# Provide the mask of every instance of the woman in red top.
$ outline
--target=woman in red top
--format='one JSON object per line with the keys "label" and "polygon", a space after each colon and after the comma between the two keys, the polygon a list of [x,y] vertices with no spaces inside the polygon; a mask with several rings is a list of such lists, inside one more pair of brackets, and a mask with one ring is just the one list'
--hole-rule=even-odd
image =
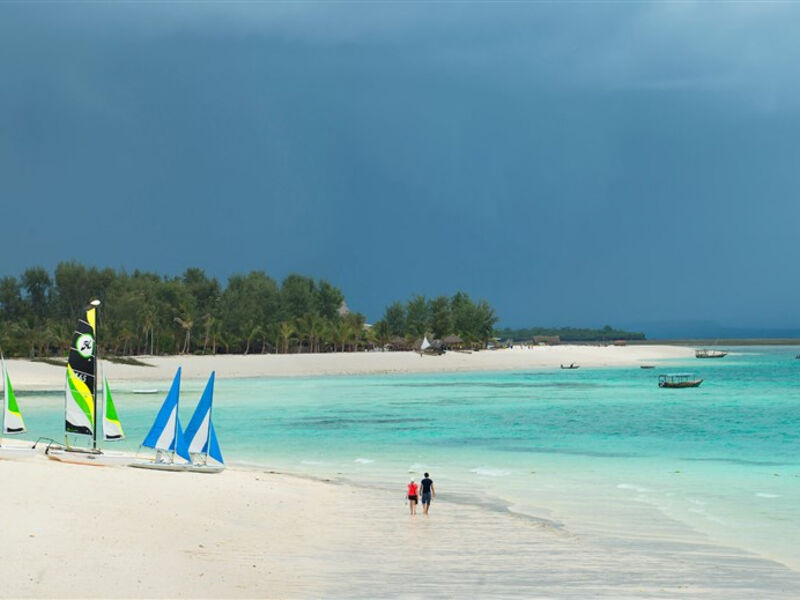
{"label": "woman in red top", "polygon": [[408,486],[408,498],[410,510],[410,515],[415,515],[418,498],[418,486],[412,478]]}

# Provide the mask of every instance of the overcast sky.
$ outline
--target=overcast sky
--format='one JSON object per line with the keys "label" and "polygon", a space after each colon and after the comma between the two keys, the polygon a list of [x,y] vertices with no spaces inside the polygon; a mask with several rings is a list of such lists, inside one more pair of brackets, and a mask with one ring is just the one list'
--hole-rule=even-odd
{"label": "overcast sky", "polygon": [[262,269],[279,280],[292,271],[328,279],[342,288],[350,305],[374,321],[393,299],[465,291],[494,303],[504,325],[596,325],[691,319],[787,328],[800,323],[796,269],[800,254],[800,6],[789,3],[339,3],[5,3],[0,4],[0,187],[3,231],[0,276],[73,258],[94,265],[176,274],[193,265],[223,279],[234,272]]}

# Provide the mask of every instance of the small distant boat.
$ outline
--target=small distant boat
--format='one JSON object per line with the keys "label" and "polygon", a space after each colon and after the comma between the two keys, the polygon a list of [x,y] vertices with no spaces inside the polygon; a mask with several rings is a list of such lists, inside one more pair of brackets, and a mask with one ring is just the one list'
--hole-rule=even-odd
{"label": "small distant boat", "polygon": [[643,369],[653,369],[656,367],[653,365],[640,365],[640,368]]}
{"label": "small distant boat", "polygon": [[680,373],[678,374],[663,374],[659,376],[658,385],[661,388],[685,388],[698,387],[702,384],[703,379],[698,378],[692,373]]}
{"label": "small distant boat", "polygon": [[569,364],[571,365],[567,365],[561,364],[560,367],[562,369],[576,369],[580,368],[580,366],[574,363]]}
{"label": "small distant boat", "polygon": [[[184,471],[192,462],[188,446],[181,427],[178,412],[180,388],[181,369],[179,366],[168,393],[149,432],[140,447],[152,448],[156,451],[154,458],[150,460],[140,460],[128,464],[132,467],[166,471]],[[179,458],[186,462],[175,461]]]}
{"label": "small distant boat", "polygon": [[156,394],[160,392],[158,391],[161,391],[156,388],[150,388],[146,389],[133,389],[132,392],[134,394]]}
{"label": "small distant boat", "polygon": [[726,351],[717,350],[709,349],[697,349],[695,353],[696,358],[720,358],[724,357],[729,353]]}

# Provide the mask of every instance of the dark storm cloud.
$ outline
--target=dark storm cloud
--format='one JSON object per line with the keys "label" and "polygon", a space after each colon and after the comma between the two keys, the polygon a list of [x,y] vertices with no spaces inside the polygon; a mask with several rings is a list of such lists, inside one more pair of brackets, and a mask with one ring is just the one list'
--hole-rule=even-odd
{"label": "dark storm cloud", "polygon": [[174,272],[195,264],[219,275],[260,267],[279,278],[293,270],[330,279],[343,287],[352,305],[376,319],[387,301],[413,293],[449,293],[461,288],[494,301],[505,324],[583,324],[697,318],[787,326],[797,321],[797,284],[787,274],[796,258],[798,123],[797,27],[800,10],[791,4],[475,3],[224,3],[22,3],[0,5],[0,191],[3,195],[7,274],[31,264],[74,258],[103,265]]}

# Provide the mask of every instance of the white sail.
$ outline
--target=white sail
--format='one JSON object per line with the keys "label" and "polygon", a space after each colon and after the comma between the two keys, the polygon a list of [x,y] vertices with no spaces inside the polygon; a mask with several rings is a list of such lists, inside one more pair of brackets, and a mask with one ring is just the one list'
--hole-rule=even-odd
{"label": "white sail", "polygon": [[188,461],[191,460],[178,415],[178,408],[181,368],[179,367],[167,396],[158,413],[152,426],[141,446],[163,451],[171,451]]}
{"label": "white sail", "polygon": [[185,432],[189,445],[189,454],[204,455],[203,465],[209,456],[220,464],[224,463],[212,420],[213,389],[216,373],[212,372],[202,396],[188,425]]}
{"label": "white sail", "polygon": [[4,359],[0,354],[0,359],[2,362],[2,373],[4,385],[3,420],[2,435],[24,433],[26,430],[7,371]]}
{"label": "white sail", "polygon": [[117,441],[125,438],[125,434],[118,416],[107,379],[103,376],[103,384],[102,421],[103,437],[104,441]]}
{"label": "white sail", "polygon": [[421,345],[420,350],[423,351],[430,347],[431,345],[427,338],[427,336],[425,336],[423,340]]}

